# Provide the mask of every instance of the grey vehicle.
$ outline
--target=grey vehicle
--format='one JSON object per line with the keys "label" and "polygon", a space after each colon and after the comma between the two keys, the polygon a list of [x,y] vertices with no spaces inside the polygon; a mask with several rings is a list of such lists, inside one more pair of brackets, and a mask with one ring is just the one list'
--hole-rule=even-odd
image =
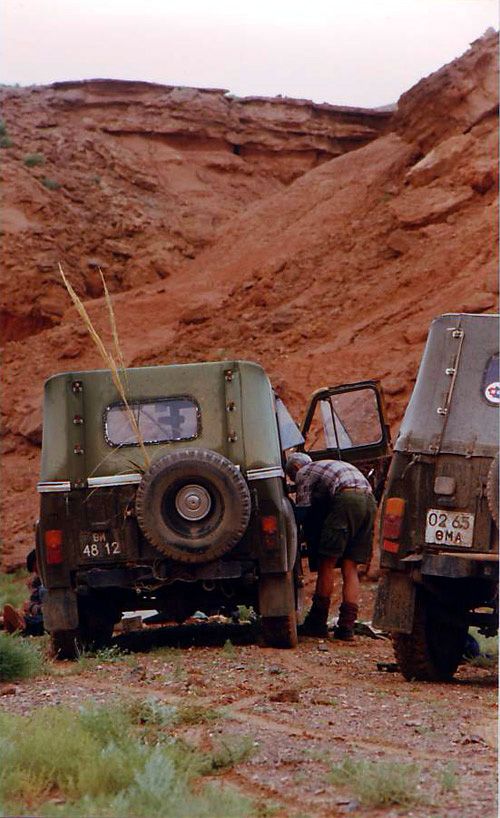
{"label": "grey vehicle", "polygon": [[[238,604],[250,605],[259,613],[265,643],[279,647],[296,646],[302,579],[296,527],[283,469],[286,450],[304,445],[304,439],[260,365],[243,360],[127,369],[123,374],[126,400],[120,395],[108,370],[63,373],[51,377],[45,385],[41,475],[38,490],[41,498],[37,540],[38,563],[47,593],[43,608],[45,626],[58,656],[72,656],[79,645],[106,645],[124,610],[155,609],[169,621],[183,622],[195,611],[235,610]],[[332,433],[333,401],[339,400],[345,428],[352,427],[341,444],[354,458],[377,459],[385,447],[387,432],[377,385],[369,383],[322,390],[323,404],[331,406],[328,441],[319,443],[321,456],[341,457],[337,433]],[[355,440],[354,417],[361,417],[361,438]],[[321,402],[316,394],[308,414],[312,416]]]}
{"label": "grey vehicle", "polygon": [[380,533],[381,565],[385,572],[380,581],[373,620],[376,627],[392,632],[395,654],[404,678],[431,681],[451,679],[462,659],[469,626],[476,625],[484,635],[495,635],[498,624],[498,473],[500,381],[499,372],[499,321],[497,315],[446,314],[435,319],[431,326],[417,379],[399,434],[383,497]]}

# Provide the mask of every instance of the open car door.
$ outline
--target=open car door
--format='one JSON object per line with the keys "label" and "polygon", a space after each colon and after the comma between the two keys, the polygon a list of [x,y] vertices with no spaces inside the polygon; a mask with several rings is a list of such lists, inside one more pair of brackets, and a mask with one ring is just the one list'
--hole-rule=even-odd
{"label": "open car door", "polygon": [[377,502],[381,499],[391,455],[391,444],[389,427],[386,420],[382,390],[379,381],[363,381],[360,382],[319,389],[313,393],[306,414],[302,430],[305,443],[301,448],[315,460],[329,459],[342,460],[355,464],[370,480]]}

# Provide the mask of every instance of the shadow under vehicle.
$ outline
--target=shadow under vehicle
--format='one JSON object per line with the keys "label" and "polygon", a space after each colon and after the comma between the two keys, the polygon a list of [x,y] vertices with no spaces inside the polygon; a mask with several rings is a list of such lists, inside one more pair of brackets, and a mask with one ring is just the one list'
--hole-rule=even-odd
{"label": "shadow under vehicle", "polygon": [[498,500],[500,379],[499,374],[499,321],[497,315],[446,314],[435,319],[431,326],[417,379],[397,440],[383,498],[380,534],[381,567],[386,570],[379,584],[373,620],[375,626],[392,633],[395,654],[402,673],[407,680],[441,681],[451,679],[462,659],[469,626],[474,624],[486,637],[496,634],[498,627]]}
{"label": "shadow under vehicle", "polygon": [[[300,617],[302,576],[296,526],[283,470],[286,450],[302,446],[305,440],[280,399],[276,397],[264,369],[249,361],[222,362],[131,368],[122,373],[126,399],[118,393],[108,370],[69,372],[52,376],[45,385],[41,476],[38,488],[41,498],[37,540],[38,563],[47,593],[43,608],[45,626],[58,656],[72,656],[79,646],[107,644],[124,610],[156,609],[165,620],[182,623],[197,610],[208,612],[234,611],[237,605],[251,606],[258,612],[265,643],[275,647],[294,647],[297,642],[297,623]],[[373,476],[380,472],[373,464],[386,463],[387,433],[377,384],[368,382],[316,392],[308,412],[308,429],[314,427],[318,413],[324,434],[311,455],[366,461]]]}

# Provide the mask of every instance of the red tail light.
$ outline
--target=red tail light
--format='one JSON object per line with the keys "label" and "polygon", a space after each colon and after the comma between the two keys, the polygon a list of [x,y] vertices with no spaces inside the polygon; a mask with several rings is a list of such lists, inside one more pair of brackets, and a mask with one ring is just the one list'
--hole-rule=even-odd
{"label": "red tail light", "polygon": [[44,539],[46,555],[46,560],[48,565],[56,565],[63,562],[63,555],[62,551],[63,541],[63,534],[62,530],[47,530],[44,535]]}
{"label": "red tail light", "polygon": [[401,533],[406,502],[403,498],[392,497],[387,499],[385,506],[382,530],[382,546],[383,550],[393,553],[397,553],[399,549],[399,540]]}
{"label": "red tail light", "polygon": [[279,529],[277,516],[272,515],[271,515],[261,517],[261,529],[264,546],[269,549],[277,547],[279,536]]}

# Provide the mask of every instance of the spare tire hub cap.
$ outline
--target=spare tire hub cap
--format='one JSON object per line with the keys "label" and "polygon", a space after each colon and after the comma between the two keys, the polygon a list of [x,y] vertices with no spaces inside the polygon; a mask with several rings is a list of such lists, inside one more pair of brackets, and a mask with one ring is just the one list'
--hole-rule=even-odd
{"label": "spare tire hub cap", "polygon": [[187,520],[194,521],[200,520],[207,516],[211,508],[212,502],[209,492],[202,486],[194,484],[189,484],[180,489],[177,494],[175,500],[175,507],[180,516]]}

